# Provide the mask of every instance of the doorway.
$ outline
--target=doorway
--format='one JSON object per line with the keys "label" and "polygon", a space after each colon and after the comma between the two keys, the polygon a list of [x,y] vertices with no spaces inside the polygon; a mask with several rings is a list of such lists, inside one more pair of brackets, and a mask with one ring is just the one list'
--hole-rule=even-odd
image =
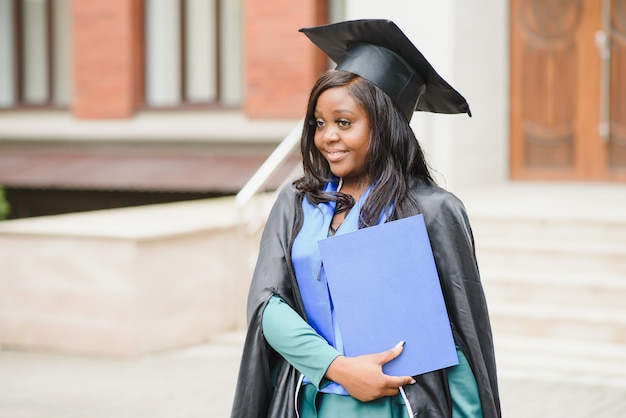
{"label": "doorway", "polygon": [[511,0],[511,178],[516,179],[626,181],[626,0]]}

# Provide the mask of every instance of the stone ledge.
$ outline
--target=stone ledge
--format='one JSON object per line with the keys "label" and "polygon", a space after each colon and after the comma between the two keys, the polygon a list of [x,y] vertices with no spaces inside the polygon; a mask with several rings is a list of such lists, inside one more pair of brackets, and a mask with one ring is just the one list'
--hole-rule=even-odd
{"label": "stone ledge", "polygon": [[245,327],[245,300],[258,246],[260,229],[248,232],[245,225],[253,225],[266,217],[273,196],[258,196],[243,213],[237,211],[233,198],[229,198],[82,213],[0,222],[0,345],[5,347],[100,356],[133,356],[206,342],[215,334]]}
{"label": "stone ledge", "polygon": [[234,197],[212,199],[106,210],[77,213],[4,221],[0,223],[0,235],[83,237],[125,240],[139,240],[163,238],[215,229],[234,228],[238,225],[240,214],[234,204]]}

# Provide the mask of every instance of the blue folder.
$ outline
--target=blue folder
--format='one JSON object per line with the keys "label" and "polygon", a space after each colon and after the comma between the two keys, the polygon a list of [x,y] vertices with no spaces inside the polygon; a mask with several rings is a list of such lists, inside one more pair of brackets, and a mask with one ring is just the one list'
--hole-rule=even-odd
{"label": "blue folder", "polygon": [[413,376],[458,364],[458,359],[442,292],[423,216],[417,215],[325,239],[318,242],[337,322],[341,335],[345,355],[354,356],[379,352],[389,349],[402,340],[407,341],[400,356],[383,366],[384,373],[396,376]]}

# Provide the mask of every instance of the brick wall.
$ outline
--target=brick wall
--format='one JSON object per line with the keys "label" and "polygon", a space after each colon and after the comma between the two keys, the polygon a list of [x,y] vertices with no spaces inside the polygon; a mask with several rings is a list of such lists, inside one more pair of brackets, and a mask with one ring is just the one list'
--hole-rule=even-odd
{"label": "brick wall", "polygon": [[281,0],[263,1],[249,0],[244,3],[245,63],[246,97],[244,107],[246,114],[251,118],[299,117],[304,114],[310,89],[315,80],[326,67],[325,57],[304,35],[298,32],[298,28],[319,25],[327,22],[327,0]]}
{"label": "brick wall", "polygon": [[[280,0],[264,1],[246,0],[244,4],[244,52],[245,94],[243,109],[249,118],[295,118],[304,114],[309,91],[314,81],[326,67],[326,57],[297,29],[327,23],[327,0]],[[73,0],[74,96],[73,111],[76,118],[91,118],[98,119],[131,117],[143,96],[144,77],[143,72],[143,0],[109,0],[105,1]]]}
{"label": "brick wall", "polygon": [[142,37],[141,0],[110,0],[104,1],[82,0],[73,0],[73,20],[74,88],[75,94],[73,108],[74,115],[78,118],[123,118],[131,116],[142,94],[141,89],[143,85],[142,64]]}

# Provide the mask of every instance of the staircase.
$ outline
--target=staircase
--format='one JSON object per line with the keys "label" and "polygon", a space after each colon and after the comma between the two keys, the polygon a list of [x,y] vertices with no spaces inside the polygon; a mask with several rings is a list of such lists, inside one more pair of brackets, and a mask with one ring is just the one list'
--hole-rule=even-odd
{"label": "staircase", "polygon": [[594,184],[570,184],[512,183],[501,187],[463,192],[459,194],[467,207],[475,237],[479,264],[490,311],[500,376],[609,385],[626,388],[626,185]]}

